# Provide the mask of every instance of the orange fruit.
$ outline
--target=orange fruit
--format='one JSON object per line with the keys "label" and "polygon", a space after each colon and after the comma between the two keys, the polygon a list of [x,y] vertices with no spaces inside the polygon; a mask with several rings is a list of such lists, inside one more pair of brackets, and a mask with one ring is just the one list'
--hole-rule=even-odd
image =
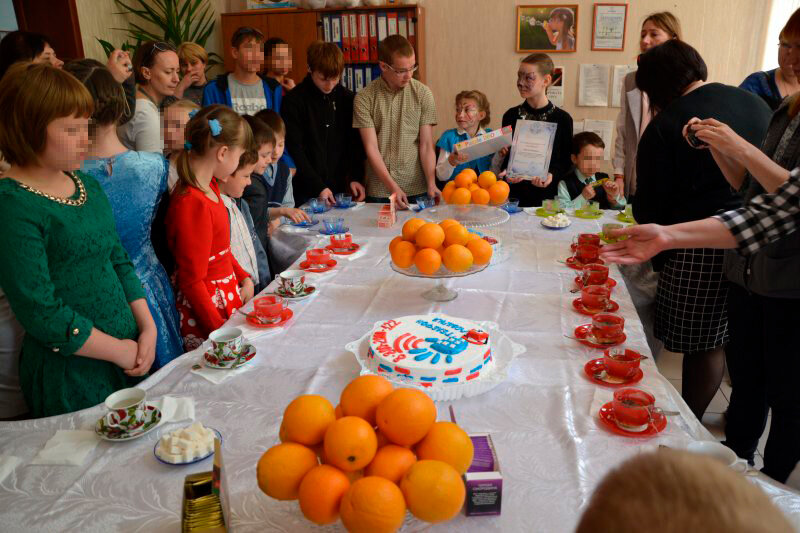
{"label": "orange fruit", "polygon": [[444,244],[445,249],[451,245],[456,244],[465,245],[468,241],[468,235],[469,233],[465,227],[460,224],[454,224],[449,226],[444,230],[445,234]]}
{"label": "orange fruit", "polygon": [[479,205],[487,205],[490,200],[490,195],[488,191],[477,186],[476,189],[472,191],[472,203]]}
{"label": "orange fruit", "polygon": [[364,469],[359,469],[359,470],[348,472],[343,472],[350,482],[351,483],[355,482],[355,481],[364,477]]}
{"label": "orange fruit", "polygon": [[449,188],[451,189],[455,188],[455,181],[453,180],[449,180],[445,185],[442,190],[444,191],[444,190]]}
{"label": "orange fruit", "polygon": [[279,440],[282,442],[290,442],[290,440],[287,435],[285,426],[282,421],[279,430]]}
{"label": "orange fruit", "polygon": [[414,453],[407,448],[391,444],[379,448],[372,462],[366,468],[364,473],[368,476],[379,476],[398,484],[407,470],[415,463],[417,459]]}
{"label": "orange fruit", "polygon": [[438,223],[442,229],[445,230],[450,226],[454,224],[459,224],[459,222],[453,219],[445,219]]}
{"label": "orange fruit", "polygon": [[510,192],[510,188],[508,184],[504,181],[497,181],[494,185],[490,186],[488,190],[491,199],[491,203],[496,205],[504,203],[507,199]]}
{"label": "orange fruit", "polygon": [[392,384],[383,377],[372,375],[365,375],[354,379],[343,389],[340,399],[341,410],[344,416],[357,416],[368,422],[370,426],[375,426],[375,412],[379,403],[394,390]]}
{"label": "orange fruit", "polygon": [[436,420],[437,414],[435,404],[424,392],[415,389],[401,388],[395,390],[379,404],[376,414],[378,428],[392,443],[404,446],[414,444],[422,439]]}
{"label": "orange fruit", "polygon": [[413,263],[416,252],[416,248],[414,244],[406,241],[396,243],[394,248],[390,253],[393,263],[401,268],[409,268]]}
{"label": "orange fruit", "polygon": [[422,520],[433,523],[446,521],[458,514],[464,502],[465,496],[465,486],[459,473],[451,466],[445,462],[434,460],[421,460],[410,467],[402,479],[400,486],[409,509],[413,515]]}
{"label": "orange fruit", "polygon": [[465,168],[458,174],[462,174],[468,176],[470,180],[470,183],[473,183],[477,181],[478,176],[475,170],[471,168]]}
{"label": "orange fruit", "polygon": [[356,480],[342,498],[340,513],[343,524],[350,533],[392,533],[396,531],[402,526],[405,516],[406,507],[403,495],[397,485],[381,477],[369,476]]}
{"label": "orange fruit", "polygon": [[402,230],[402,236],[404,240],[414,242],[417,230],[428,222],[420,218],[412,218],[404,223]]}
{"label": "orange fruit", "polygon": [[480,186],[476,183],[471,183],[468,188],[470,192],[480,189]]}
{"label": "orange fruit", "polygon": [[400,242],[404,242],[402,236],[397,236],[390,241],[389,246],[389,250],[391,253],[393,249],[396,244]]}
{"label": "orange fruit", "polygon": [[489,171],[485,171],[478,176],[478,183],[482,189],[488,189],[497,182],[497,177],[493,172]]}
{"label": "orange fruit", "polygon": [[470,174],[464,171],[460,172],[454,180],[455,188],[466,188],[472,183],[472,179]]}
{"label": "orange fruit", "polygon": [[446,248],[442,258],[445,267],[453,272],[463,272],[467,270],[473,265],[474,259],[469,249],[462,245],[458,244],[453,244]]}
{"label": "orange fruit", "polygon": [[466,205],[470,203],[471,199],[471,193],[468,188],[465,187],[457,188],[450,195],[449,203],[459,205]]}
{"label": "orange fruit", "polygon": [[363,419],[353,416],[345,416],[330,425],[325,435],[324,444],[325,455],[328,463],[344,471],[352,471],[361,469],[371,462],[377,450],[377,439],[373,427]]}
{"label": "orange fruit", "polygon": [[415,447],[417,457],[421,460],[438,460],[450,464],[460,474],[464,474],[472,463],[474,450],[473,444],[466,432],[453,422],[436,422],[422,440]]}
{"label": "orange fruit", "polygon": [[341,405],[337,405],[334,412],[335,414],[336,419],[338,419],[344,416]]}
{"label": "orange fruit", "polygon": [[492,246],[485,240],[481,238],[471,240],[467,243],[466,247],[472,254],[474,260],[474,264],[479,265],[487,264],[491,259],[493,252]]}
{"label": "orange fruit", "polygon": [[293,400],[286,408],[284,412],[282,424],[285,428],[285,433],[288,440],[302,444],[312,446],[322,442],[327,428],[336,419],[333,405],[324,397],[317,395],[301,395]]}
{"label": "orange fruit", "polygon": [[282,443],[267,450],[260,459],[257,465],[257,478],[259,488],[270,497],[280,500],[293,500],[298,498],[298,490],[303,477],[313,468],[318,465],[317,455],[308,447],[295,443]]}
{"label": "orange fruit", "polygon": [[424,248],[438,248],[444,242],[445,234],[443,229],[437,223],[426,223],[417,230],[415,241],[417,246]]}
{"label": "orange fruit", "polygon": [[[445,203],[449,203],[452,193],[455,189],[455,186],[451,187],[445,186],[445,187],[442,191],[442,198]],[[453,182],[449,182],[448,185],[451,183]]]}
{"label": "orange fruit", "polygon": [[423,248],[422,250],[418,251],[414,258],[414,262],[419,271],[424,274],[430,275],[438,271],[441,266],[442,261],[440,253],[436,249],[430,248]]}
{"label": "orange fruit", "polygon": [[345,493],[350,488],[350,482],[346,475],[339,470],[329,465],[320,465],[311,469],[301,481],[298,492],[298,496],[300,508],[305,518],[319,525],[331,524],[338,519],[341,500]]}
{"label": "orange fruit", "polygon": [[482,239],[482,237],[481,236],[477,234],[472,232],[468,232],[467,243],[471,242],[474,240],[478,239]]}

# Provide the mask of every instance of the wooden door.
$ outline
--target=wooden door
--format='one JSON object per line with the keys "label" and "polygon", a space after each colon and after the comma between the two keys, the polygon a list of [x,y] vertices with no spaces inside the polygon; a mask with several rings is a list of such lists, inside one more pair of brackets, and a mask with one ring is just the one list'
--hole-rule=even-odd
{"label": "wooden door", "polygon": [[13,0],[15,12],[20,30],[35,32],[45,35],[59,58],[65,61],[84,58],[84,53],[75,0]]}

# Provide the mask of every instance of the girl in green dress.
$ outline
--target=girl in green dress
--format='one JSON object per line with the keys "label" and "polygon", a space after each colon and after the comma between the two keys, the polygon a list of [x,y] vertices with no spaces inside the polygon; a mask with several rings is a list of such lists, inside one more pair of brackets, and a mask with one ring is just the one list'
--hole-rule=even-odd
{"label": "girl in green dress", "polygon": [[156,329],[134,268],[117,235],[110,205],[100,185],[90,177],[77,172],[88,151],[88,121],[93,105],[89,92],[72,75],[47,65],[19,64],[11,67],[0,82],[0,109],[7,111],[0,123],[0,150],[12,166],[0,180],[0,210],[5,216],[0,238],[0,283],[13,311],[26,333],[20,358],[20,382],[31,413],[34,417],[56,415],[90,407],[102,402],[108,394],[131,385],[150,369],[155,353]]}

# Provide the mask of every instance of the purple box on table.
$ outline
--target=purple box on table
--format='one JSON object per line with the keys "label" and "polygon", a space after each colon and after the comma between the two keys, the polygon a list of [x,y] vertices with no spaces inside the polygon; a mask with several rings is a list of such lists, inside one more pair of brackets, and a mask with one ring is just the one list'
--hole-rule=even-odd
{"label": "purple box on table", "polygon": [[502,486],[502,476],[498,459],[493,443],[489,434],[475,434],[470,436],[474,447],[474,455],[472,463],[464,476],[466,487],[466,516],[497,515],[501,514]]}

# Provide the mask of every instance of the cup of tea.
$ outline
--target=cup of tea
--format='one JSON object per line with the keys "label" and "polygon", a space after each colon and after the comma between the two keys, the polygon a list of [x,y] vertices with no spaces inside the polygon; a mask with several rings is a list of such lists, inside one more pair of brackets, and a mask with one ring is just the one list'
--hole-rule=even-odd
{"label": "cup of tea", "polygon": [[621,428],[630,431],[645,431],[653,419],[655,413],[661,413],[660,409],[655,406],[655,397],[651,394],[645,391],[634,388],[623,388],[615,391],[613,397],[613,404],[614,415],[617,425]]}
{"label": "cup of tea", "polygon": [[326,250],[322,248],[313,248],[306,251],[307,258],[311,265],[315,267],[325,266],[330,259],[330,253]]}
{"label": "cup of tea", "polygon": [[259,321],[266,324],[271,323],[278,323],[282,318],[283,311],[288,307],[288,300],[278,295],[273,294],[269,294],[254,300],[254,312]]}
{"label": "cup of tea", "polygon": [[601,344],[612,344],[618,341],[623,333],[624,329],[624,318],[618,315],[607,313],[599,313],[592,316],[591,332],[597,342]]}
{"label": "cup of tea", "polygon": [[146,391],[140,388],[125,388],[117,391],[108,396],[105,400],[105,406],[108,411],[105,416],[104,421],[106,426],[124,431],[128,431],[136,429],[140,427],[145,423]]}
{"label": "cup of tea", "polygon": [[609,269],[606,265],[596,264],[588,264],[583,267],[581,276],[583,285],[585,286],[594,285],[605,285],[609,276]]}
{"label": "cup of tea", "polygon": [[599,214],[601,211],[600,207],[600,203],[596,201],[590,201],[588,207],[590,212],[594,214]]}
{"label": "cup of tea", "polygon": [[573,243],[579,245],[589,244],[590,245],[600,246],[601,242],[600,236],[594,233],[582,233],[573,238]]}
{"label": "cup of tea", "polygon": [[220,362],[228,362],[235,361],[240,355],[242,351],[244,343],[244,338],[242,330],[238,328],[228,327],[223,327],[212,332],[209,336],[212,346],[209,352]]}
{"label": "cup of tea", "polygon": [[287,270],[275,276],[275,278],[281,291],[287,294],[296,295],[302,292],[305,288],[305,271],[301,270]]}
{"label": "cup of tea", "polygon": [[604,237],[609,241],[613,242],[617,240],[617,237],[611,237],[610,232],[615,230],[622,229],[623,225],[618,223],[604,223],[602,227],[602,232]]}
{"label": "cup of tea", "polygon": [[352,244],[352,236],[349,232],[344,234],[331,235],[330,240],[331,246],[336,249],[345,249],[349,248]]}
{"label": "cup of tea", "polygon": [[608,308],[610,297],[610,289],[604,285],[587,285],[581,291],[581,301],[586,311],[594,313],[604,311]]}
{"label": "cup of tea", "polygon": [[734,451],[721,443],[716,441],[698,441],[690,443],[687,447],[688,451],[696,454],[705,455],[710,457],[739,472],[746,472],[748,469],[747,461],[738,457]]}
{"label": "cup of tea", "polygon": [[559,204],[558,199],[549,199],[543,201],[542,206],[543,210],[547,213],[554,214],[558,212],[559,208]]}
{"label": "cup of tea", "polygon": [[352,203],[352,195],[347,195],[343,193],[337,193],[335,197],[336,201],[336,205],[339,207],[344,208],[350,207]]}
{"label": "cup of tea", "polygon": [[625,207],[624,212],[624,216],[630,219],[632,219],[633,218],[632,205],[631,203],[627,203]]}
{"label": "cup of tea", "polygon": [[320,200],[319,198],[313,198],[309,200],[309,205],[313,213],[322,213],[325,209],[324,200]]}
{"label": "cup of tea", "polygon": [[620,347],[615,347],[604,351],[604,365],[606,373],[610,376],[622,379],[630,379],[635,375],[640,366],[642,355],[638,351]]}
{"label": "cup of tea", "polygon": [[576,249],[575,258],[581,263],[585,265],[590,263],[597,262],[599,259],[600,247],[596,245],[586,244],[579,244]]}

